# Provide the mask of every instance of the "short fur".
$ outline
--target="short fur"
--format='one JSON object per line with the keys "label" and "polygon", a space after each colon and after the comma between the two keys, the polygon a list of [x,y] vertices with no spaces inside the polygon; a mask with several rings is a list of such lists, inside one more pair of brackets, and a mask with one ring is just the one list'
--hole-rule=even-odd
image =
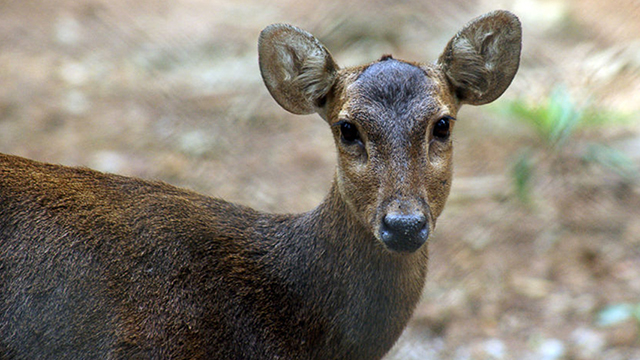
{"label": "short fur", "polygon": [[[492,47],[469,55],[468,46],[477,50],[477,40],[452,40],[436,65],[409,63],[386,56],[369,65],[339,70],[328,51],[311,35],[290,25],[272,25],[260,37],[260,68],[269,91],[284,108],[295,113],[318,112],[331,126],[338,153],[338,166],[332,188],[322,204],[307,213],[283,215],[267,214],[162,183],[49,164],[0,153],[0,359],[367,359],[381,359],[399,337],[420,298],[427,271],[428,246],[403,246],[402,241],[426,241],[443,209],[451,184],[453,143],[449,137],[433,137],[433,128],[442,119],[454,119],[461,103],[485,103],[499,96],[514,76],[519,55],[511,37],[503,48],[500,33],[519,34],[519,24],[506,12],[496,12],[480,18],[459,33],[466,39],[492,39]],[[422,214],[427,221],[422,225],[388,230],[384,239],[380,235],[390,213],[399,216]],[[347,122],[359,136],[345,141],[341,128]]]}

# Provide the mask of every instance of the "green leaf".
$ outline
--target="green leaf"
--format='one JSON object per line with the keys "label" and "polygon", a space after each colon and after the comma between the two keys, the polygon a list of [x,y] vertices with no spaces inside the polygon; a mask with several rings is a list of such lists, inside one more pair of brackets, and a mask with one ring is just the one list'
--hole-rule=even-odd
{"label": "green leaf", "polygon": [[623,152],[614,148],[609,147],[605,145],[593,143],[589,145],[583,158],[585,161],[598,164],[615,173],[626,180],[634,182],[640,178],[640,172],[637,166],[632,159]]}
{"label": "green leaf", "polygon": [[546,113],[546,118],[548,133],[547,142],[554,147],[561,147],[575,132],[582,119],[582,113],[574,103],[565,87],[557,87],[552,91]]}
{"label": "green leaf", "polygon": [[530,203],[530,189],[534,171],[534,166],[532,157],[529,150],[527,148],[517,156],[512,166],[512,177],[516,195],[523,203]]}

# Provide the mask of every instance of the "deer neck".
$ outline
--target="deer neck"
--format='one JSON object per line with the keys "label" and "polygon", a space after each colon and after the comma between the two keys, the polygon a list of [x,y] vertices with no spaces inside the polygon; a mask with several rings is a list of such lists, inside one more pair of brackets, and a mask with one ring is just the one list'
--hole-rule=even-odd
{"label": "deer neck", "polygon": [[[426,276],[428,252],[426,246],[413,253],[395,253],[386,249],[374,236],[352,213],[334,182],[329,195],[317,208],[293,219],[291,243],[283,248],[297,253],[284,257],[278,256],[279,261],[285,258],[296,263],[280,263],[281,269],[290,268],[301,269],[294,274],[287,274],[290,284],[300,292],[300,296],[315,301],[313,307],[332,310],[324,316],[336,326],[335,330],[343,334],[342,339],[350,339],[352,349],[369,345],[373,359],[376,351],[391,347],[408,321],[421,295]],[[384,338],[389,344],[378,344]]]}

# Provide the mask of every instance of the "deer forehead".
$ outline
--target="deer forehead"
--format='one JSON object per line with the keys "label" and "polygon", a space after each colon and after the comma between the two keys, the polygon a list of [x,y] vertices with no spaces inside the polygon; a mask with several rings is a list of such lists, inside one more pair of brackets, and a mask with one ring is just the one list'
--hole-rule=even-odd
{"label": "deer forehead", "polygon": [[409,140],[408,137],[424,137],[430,120],[443,115],[455,115],[450,112],[453,107],[442,94],[441,80],[436,71],[409,63],[390,58],[385,58],[364,68],[345,89],[345,98],[348,99],[339,114],[340,119],[350,119],[357,122],[370,140]]}

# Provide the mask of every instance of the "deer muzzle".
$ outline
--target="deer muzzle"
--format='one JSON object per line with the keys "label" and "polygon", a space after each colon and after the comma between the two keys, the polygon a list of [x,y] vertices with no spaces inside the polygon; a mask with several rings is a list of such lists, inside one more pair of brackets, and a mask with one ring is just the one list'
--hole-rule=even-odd
{"label": "deer muzzle", "polygon": [[430,232],[430,228],[428,214],[418,210],[408,213],[394,212],[390,212],[383,216],[379,229],[379,238],[389,250],[400,252],[413,252],[419,249],[428,239]]}

